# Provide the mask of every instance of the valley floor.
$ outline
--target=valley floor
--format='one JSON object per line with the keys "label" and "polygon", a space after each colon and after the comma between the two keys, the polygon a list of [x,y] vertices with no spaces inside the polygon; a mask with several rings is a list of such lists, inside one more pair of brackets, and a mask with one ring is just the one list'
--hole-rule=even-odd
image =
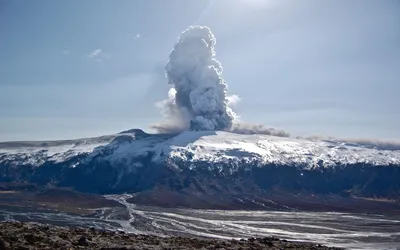
{"label": "valley floor", "polygon": [[[125,194],[103,195],[82,193],[70,189],[37,187],[30,184],[9,184],[0,185],[0,221],[7,221],[0,224],[0,237],[4,242],[3,248],[15,249],[20,246],[25,250],[29,243],[39,249],[58,249],[62,246],[69,246],[73,249],[124,249],[129,246],[133,249],[191,249],[195,248],[212,249],[286,249],[325,249],[311,247],[320,244],[351,249],[394,249],[400,247],[400,202],[395,200],[369,199],[357,197],[341,197],[333,195],[293,194],[276,191],[256,200],[250,200],[246,203],[225,203],[225,207],[215,207],[216,204],[224,204],[223,200],[215,204],[217,200],[201,199],[207,203],[190,203],[185,193],[175,193],[157,192],[133,195]],[[28,222],[49,224],[53,226],[40,226]],[[239,241],[247,238],[257,238],[257,240]],[[78,244],[81,236],[85,237],[80,241],[84,246]],[[300,241],[310,244],[290,243]],[[87,229],[75,229],[80,226]],[[231,206],[240,204],[244,207]],[[104,241],[109,245],[101,245]]]}

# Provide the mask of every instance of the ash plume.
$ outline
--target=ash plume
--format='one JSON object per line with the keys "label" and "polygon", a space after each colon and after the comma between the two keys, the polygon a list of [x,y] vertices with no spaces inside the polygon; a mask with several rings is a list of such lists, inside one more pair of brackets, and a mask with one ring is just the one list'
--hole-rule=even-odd
{"label": "ash plume", "polygon": [[182,33],[169,56],[169,60],[165,68],[168,81],[173,86],[169,93],[169,99],[156,104],[161,107],[163,114],[167,121],[160,124],[153,125],[153,127],[159,131],[165,131],[178,130],[183,128],[193,130],[222,130],[230,128],[235,117],[234,113],[228,106],[227,85],[222,76],[222,65],[216,60],[214,48],[216,40],[210,29],[204,26],[191,26]]}
{"label": "ash plume", "polygon": [[226,129],[226,131],[235,133],[240,134],[259,134],[276,136],[283,137],[289,137],[290,135],[289,133],[283,130],[274,128],[268,127],[262,124],[254,124],[242,122],[234,122],[230,129]]}

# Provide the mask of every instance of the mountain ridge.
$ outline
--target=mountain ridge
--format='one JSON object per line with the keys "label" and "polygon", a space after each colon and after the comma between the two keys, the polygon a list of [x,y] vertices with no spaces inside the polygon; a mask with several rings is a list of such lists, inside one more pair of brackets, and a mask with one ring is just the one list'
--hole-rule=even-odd
{"label": "mountain ridge", "polygon": [[[187,131],[180,134],[147,134],[142,130],[132,129],[113,135],[84,139],[72,140],[67,143],[32,144],[35,146],[6,147],[0,143],[0,182],[23,182],[72,188],[82,192],[106,194],[113,193],[138,193],[132,201],[155,205],[188,206],[192,203],[202,207],[220,207],[224,204],[244,208],[257,206],[261,208],[268,206],[267,198],[277,190],[281,190],[288,194],[306,193],[322,195],[338,195],[342,197],[360,196],[370,198],[400,199],[400,169],[400,150],[380,150],[342,142],[288,138],[263,135],[244,135],[218,131]],[[173,195],[169,205],[162,193]],[[180,202],[180,199],[186,199],[191,202]],[[154,199],[154,195],[162,198]]]}

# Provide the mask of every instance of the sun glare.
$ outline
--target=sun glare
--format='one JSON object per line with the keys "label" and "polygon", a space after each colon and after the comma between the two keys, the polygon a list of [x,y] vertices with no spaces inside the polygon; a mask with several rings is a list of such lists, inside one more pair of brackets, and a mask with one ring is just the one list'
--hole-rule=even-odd
{"label": "sun glare", "polygon": [[259,7],[266,6],[272,2],[274,1],[270,0],[237,0],[238,2],[242,4],[246,4],[250,6]]}

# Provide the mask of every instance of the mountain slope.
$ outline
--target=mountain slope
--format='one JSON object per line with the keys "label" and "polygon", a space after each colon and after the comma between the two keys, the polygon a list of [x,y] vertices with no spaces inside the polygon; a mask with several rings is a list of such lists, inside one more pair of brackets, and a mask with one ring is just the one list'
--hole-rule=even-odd
{"label": "mountain slope", "polygon": [[400,198],[400,151],[384,150],[340,142],[286,138],[262,135],[243,135],[225,132],[205,131],[198,132],[188,131],[178,135],[155,135],[147,134],[140,130],[128,130],[119,134],[95,138],[54,142],[26,142],[0,143],[0,182],[29,182],[41,185],[69,186],[79,191],[101,193],[114,193],[129,192],[141,193],[132,200],[138,202],[151,204],[191,206],[200,207],[219,207],[224,204],[229,207],[265,206],[267,194],[282,192],[296,194],[300,192],[330,195],[376,197],[395,199]]}

